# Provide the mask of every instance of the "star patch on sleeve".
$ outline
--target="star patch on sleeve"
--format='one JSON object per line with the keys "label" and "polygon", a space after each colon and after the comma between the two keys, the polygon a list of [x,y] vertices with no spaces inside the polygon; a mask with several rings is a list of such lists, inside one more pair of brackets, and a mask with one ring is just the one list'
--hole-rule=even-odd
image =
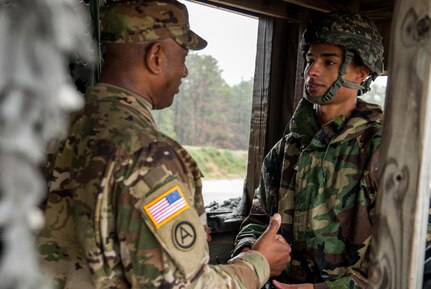
{"label": "star patch on sleeve", "polygon": [[176,185],[148,204],[143,207],[145,211],[152,221],[156,228],[160,228],[164,224],[170,220],[177,216],[189,208],[189,206],[186,200],[180,187]]}

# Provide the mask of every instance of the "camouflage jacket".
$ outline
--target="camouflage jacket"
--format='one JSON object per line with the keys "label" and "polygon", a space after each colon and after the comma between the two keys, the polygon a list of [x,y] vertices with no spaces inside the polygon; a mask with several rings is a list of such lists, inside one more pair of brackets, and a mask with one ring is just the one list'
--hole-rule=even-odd
{"label": "camouflage jacket", "polygon": [[258,288],[269,278],[269,266],[264,257],[256,251],[241,256],[228,265],[209,265],[208,245],[204,228],[206,220],[201,191],[201,174],[194,160],[178,143],[158,131],[149,110],[150,104],[135,94],[111,85],[99,84],[86,91],[86,104],[83,110],[73,116],[68,136],[60,146],[48,169],[48,194],[45,212],[46,224],[38,237],[38,247],[43,270],[52,275],[56,288],[80,289],[103,288],[119,289],[128,288]]}
{"label": "camouflage jacket", "polygon": [[358,99],[357,107],[350,118],[338,117],[320,128],[316,120],[312,104],[303,99],[299,104],[289,124],[289,133],[275,145],[264,159],[260,184],[256,191],[250,215],[245,220],[237,237],[233,254],[252,244],[265,228],[269,216],[276,212],[282,214],[282,228],[281,232],[292,246],[292,260],[281,281],[288,283],[313,283],[315,288],[367,288],[367,271],[369,264],[369,248],[374,207],[378,180],[377,164],[382,125],[382,111],[378,106],[370,104]]}

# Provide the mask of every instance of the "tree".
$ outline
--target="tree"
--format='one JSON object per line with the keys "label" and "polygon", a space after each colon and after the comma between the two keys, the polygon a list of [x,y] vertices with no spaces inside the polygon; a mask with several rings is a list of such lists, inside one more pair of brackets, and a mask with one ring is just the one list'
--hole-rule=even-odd
{"label": "tree", "polygon": [[232,116],[231,122],[232,126],[232,132],[234,136],[235,142],[234,146],[236,149],[240,149],[244,150],[247,149],[249,142],[250,128],[251,110],[252,104],[253,84],[253,80],[249,80],[247,81],[243,81],[236,85],[232,87],[231,91],[232,111],[230,115]]}
{"label": "tree", "polygon": [[238,149],[246,149],[248,145],[253,81],[244,81],[237,85],[230,87],[221,76],[222,71],[219,67],[216,59],[209,55],[190,54],[186,61],[189,71],[188,77],[184,80],[179,93],[171,108],[155,113],[156,120],[163,131],[183,144],[199,146],[211,146],[219,148]]}

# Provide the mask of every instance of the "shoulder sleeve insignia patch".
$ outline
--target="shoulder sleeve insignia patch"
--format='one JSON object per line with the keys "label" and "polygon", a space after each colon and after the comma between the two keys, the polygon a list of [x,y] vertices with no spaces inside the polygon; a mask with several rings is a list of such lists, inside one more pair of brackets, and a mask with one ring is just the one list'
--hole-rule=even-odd
{"label": "shoulder sleeve insignia patch", "polygon": [[[202,266],[207,263],[209,258],[208,247],[204,227],[198,213],[193,204],[192,194],[185,185],[175,178],[171,179],[167,182],[161,182],[152,186],[153,188],[149,193],[141,194],[142,197],[135,203],[135,207],[139,212],[143,221],[158,242],[157,248],[162,249],[171,259],[176,265],[180,273],[187,279],[197,276],[196,274],[202,270]],[[139,187],[133,188],[138,191]]]}
{"label": "shoulder sleeve insignia patch", "polygon": [[180,187],[177,185],[168,190],[160,196],[148,204],[143,207],[145,211],[155,226],[159,228],[167,222],[180,214],[189,208],[189,206]]}

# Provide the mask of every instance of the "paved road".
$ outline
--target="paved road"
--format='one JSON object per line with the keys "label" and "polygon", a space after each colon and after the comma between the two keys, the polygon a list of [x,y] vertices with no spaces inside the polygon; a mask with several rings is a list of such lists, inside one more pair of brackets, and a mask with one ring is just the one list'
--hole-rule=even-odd
{"label": "paved road", "polygon": [[230,198],[238,197],[242,195],[244,180],[242,179],[235,179],[231,180],[203,180],[203,194],[205,205],[209,204],[213,201],[221,202]]}

